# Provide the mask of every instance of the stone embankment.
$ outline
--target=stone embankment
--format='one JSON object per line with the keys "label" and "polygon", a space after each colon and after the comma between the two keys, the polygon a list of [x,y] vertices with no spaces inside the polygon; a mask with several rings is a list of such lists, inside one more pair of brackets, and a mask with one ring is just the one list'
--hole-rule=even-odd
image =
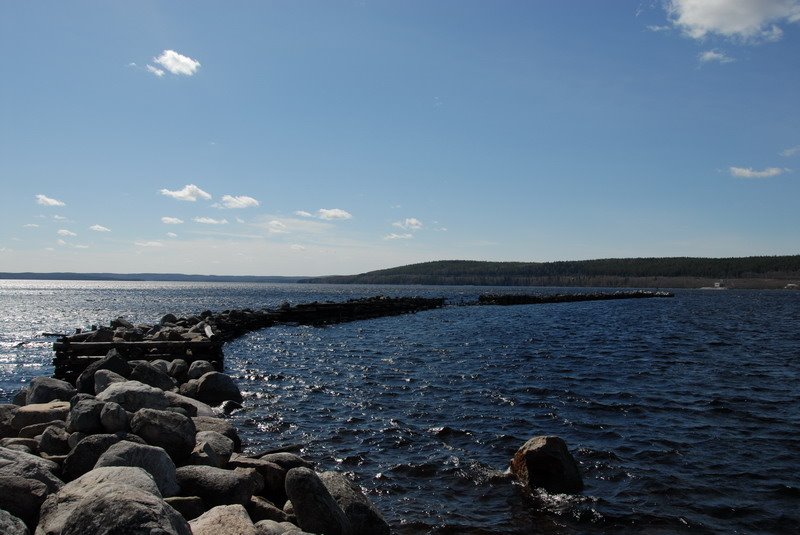
{"label": "stone embankment", "polygon": [[536,294],[532,295],[516,294],[484,294],[479,296],[478,305],[516,305],[557,303],[610,300],[649,298],[670,298],[675,296],[671,292],[655,291],[635,290],[637,291],[624,291],[589,293],[559,294]]}
{"label": "stone embankment", "polygon": [[232,378],[217,371],[209,361],[127,360],[113,348],[106,356],[92,363],[79,375],[74,384],[54,378],[38,377],[16,395],[13,404],[0,404],[0,532],[4,534],[70,535],[150,532],[167,535],[270,535],[311,533],[337,535],[389,534],[391,529],[360,489],[345,475],[335,472],[316,473],[313,463],[289,452],[274,451],[263,455],[243,455],[239,433],[223,415],[241,406],[242,395]]}

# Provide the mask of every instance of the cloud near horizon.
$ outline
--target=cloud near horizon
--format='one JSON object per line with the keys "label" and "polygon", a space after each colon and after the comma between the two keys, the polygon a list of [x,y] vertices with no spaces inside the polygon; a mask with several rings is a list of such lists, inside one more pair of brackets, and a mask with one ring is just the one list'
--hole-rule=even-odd
{"label": "cloud near horizon", "polygon": [[399,234],[395,233],[391,233],[383,237],[384,240],[399,240],[412,239],[414,238],[413,234],[409,233]]}
{"label": "cloud near horizon", "polygon": [[303,210],[295,211],[294,215],[306,218],[314,218],[331,221],[334,220],[348,220],[353,218],[352,214],[342,209],[336,208],[329,209],[321,208],[314,214]]}
{"label": "cloud near horizon", "polygon": [[154,63],[160,65],[172,74],[176,75],[193,76],[201,65],[199,61],[196,60],[172,50],[166,49],[157,57],[153,58]]}
{"label": "cloud near horizon", "polygon": [[194,202],[201,198],[207,200],[211,200],[212,196],[194,184],[189,184],[178,190],[161,189],[160,194],[171,197],[177,200],[190,202]]}
{"label": "cloud near horizon", "polygon": [[243,195],[239,196],[224,195],[219,203],[214,204],[213,206],[218,208],[237,209],[242,209],[252,207],[256,207],[260,205],[259,201],[252,197]]}
{"label": "cloud near horizon", "polygon": [[688,36],[694,39],[703,39],[710,35],[716,35],[737,40],[744,43],[754,43],[780,40],[783,34],[779,24],[800,22],[800,0],[669,0],[665,5],[670,22]]}
{"label": "cloud near horizon", "polygon": [[736,167],[732,166],[729,169],[731,175],[740,178],[767,178],[780,175],[788,171],[787,169],[775,167],[769,167],[763,170],[755,170],[751,168]]}
{"label": "cloud near horizon", "polygon": [[45,206],[65,206],[65,202],[52,198],[48,197],[42,194],[38,194],[35,196],[37,204]]}
{"label": "cloud near horizon", "polygon": [[138,241],[133,244],[140,247],[162,247],[165,245],[161,242],[155,241]]}
{"label": "cloud near horizon", "polygon": [[112,231],[108,228],[98,224],[90,226],[89,229],[98,232],[110,232]]}

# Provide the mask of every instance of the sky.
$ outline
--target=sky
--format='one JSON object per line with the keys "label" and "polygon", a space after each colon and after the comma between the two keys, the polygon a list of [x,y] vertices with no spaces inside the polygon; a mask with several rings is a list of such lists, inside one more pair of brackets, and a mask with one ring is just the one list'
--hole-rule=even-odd
{"label": "sky", "polygon": [[800,253],[800,0],[473,1],[469,0],[166,2],[95,1],[0,2],[0,271],[148,272],[241,275],[314,275],[355,273],[424,261],[447,259],[538,261],[622,257],[779,255]]}

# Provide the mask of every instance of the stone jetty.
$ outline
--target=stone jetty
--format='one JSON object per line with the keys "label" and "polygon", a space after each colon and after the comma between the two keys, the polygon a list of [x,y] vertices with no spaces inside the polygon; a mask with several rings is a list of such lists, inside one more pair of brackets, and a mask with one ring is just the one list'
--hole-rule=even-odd
{"label": "stone jetty", "polygon": [[594,301],[626,299],[655,298],[670,298],[675,296],[671,292],[657,291],[634,290],[636,291],[623,291],[588,293],[554,294],[483,294],[479,296],[478,304],[483,305],[504,305],[502,306],[533,304],[562,303],[571,302]]}

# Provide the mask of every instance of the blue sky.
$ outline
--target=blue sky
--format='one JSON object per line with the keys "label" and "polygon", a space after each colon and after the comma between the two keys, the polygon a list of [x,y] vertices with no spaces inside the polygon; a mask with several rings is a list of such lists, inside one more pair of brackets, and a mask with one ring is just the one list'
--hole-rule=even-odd
{"label": "blue sky", "polygon": [[366,1],[308,2],[3,2],[0,6],[0,271],[89,271],[280,275],[352,273],[438,258],[533,261],[642,256],[735,256],[798,253],[800,221],[800,0],[688,0],[589,2]]}

